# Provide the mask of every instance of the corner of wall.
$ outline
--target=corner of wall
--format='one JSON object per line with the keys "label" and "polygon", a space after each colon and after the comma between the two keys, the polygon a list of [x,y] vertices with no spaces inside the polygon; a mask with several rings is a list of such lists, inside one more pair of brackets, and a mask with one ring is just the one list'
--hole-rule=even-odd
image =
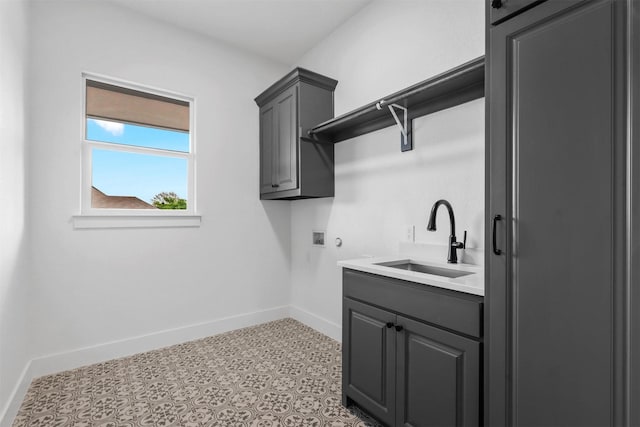
{"label": "corner of wall", "polygon": [[15,418],[16,417],[33,378],[31,360],[26,365],[22,372],[9,397],[9,399],[5,406],[0,413],[0,427],[11,427]]}
{"label": "corner of wall", "polygon": [[0,2],[0,58],[6,66],[0,76],[0,129],[4,138],[0,148],[0,198],[3,208],[0,218],[0,239],[3,248],[0,258],[0,346],[3,350],[0,354],[0,425],[10,425],[27,388],[30,368],[29,358],[31,337],[29,333],[29,294],[31,287],[30,270],[28,265],[29,253],[29,233],[28,210],[29,205],[28,152],[29,113],[28,109],[30,37],[29,33],[30,7],[28,0]]}
{"label": "corner of wall", "polygon": [[322,333],[339,342],[342,342],[342,327],[339,325],[324,318],[292,305],[290,308],[290,316],[294,319]]}

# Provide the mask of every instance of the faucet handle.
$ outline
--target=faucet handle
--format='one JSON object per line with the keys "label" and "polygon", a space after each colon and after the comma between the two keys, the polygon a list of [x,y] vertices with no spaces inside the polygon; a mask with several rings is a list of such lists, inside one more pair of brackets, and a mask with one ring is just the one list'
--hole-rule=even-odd
{"label": "faucet handle", "polygon": [[463,242],[456,241],[452,241],[451,246],[456,249],[464,249],[466,248],[467,232],[465,229],[464,233]]}

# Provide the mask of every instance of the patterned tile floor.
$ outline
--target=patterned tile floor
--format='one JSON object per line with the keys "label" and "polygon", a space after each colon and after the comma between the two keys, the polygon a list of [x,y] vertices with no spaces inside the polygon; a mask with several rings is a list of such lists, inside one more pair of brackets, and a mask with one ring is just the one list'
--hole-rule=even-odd
{"label": "patterned tile floor", "polygon": [[28,426],[100,427],[161,426],[289,427],[298,426],[329,427],[352,426],[379,426],[363,414],[345,409],[341,404],[341,347],[339,343],[292,319],[284,319],[178,345],[39,378],[32,382],[13,425],[17,427]]}

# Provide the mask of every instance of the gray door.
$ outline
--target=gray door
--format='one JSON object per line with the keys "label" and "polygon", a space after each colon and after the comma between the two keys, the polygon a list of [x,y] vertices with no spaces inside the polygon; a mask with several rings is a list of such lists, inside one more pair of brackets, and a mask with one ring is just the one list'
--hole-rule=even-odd
{"label": "gray door", "polygon": [[474,426],[479,426],[480,386],[480,343],[428,325],[399,316],[396,323],[403,328],[398,333],[396,389],[397,413],[395,426],[417,427]]}
{"label": "gray door", "polygon": [[343,392],[347,398],[354,401],[377,418],[389,425],[393,425],[395,417],[395,380],[396,332],[394,328],[389,326],[395,322],[395,314],[344,297],[343,302],[343,356]]}
{"label": "gray door", "polygon": [[297,86],[293,86],[285,91],[275,99],[276,109],[276,123],[277,125],[275,150],[274,154],[275,158],[275,166],[277,191],[291,190],[297,188],[298,184],[298,113]]}
{"label": "gray door", "polygon": [[623,1],[546,2],[490,30],[488,182],[488,232],[494,231],[492,222],[497,214],[503,219],[495,221],[496,248],[488,238],[487,300],[488,354],[487,424],[493,426],[603,426],[615,424],[613,404],[617,378],[614,363],[616,340],[615,295],[621,285],[616,255],[622,255],[619,223],[615,219],[625,210],[619,190],[624,188],[624,167],[620,155],[624,148],[615,114],[625,108],[618,93],[622,81],[619,50],[614,49],[625,24],[618,13]]}

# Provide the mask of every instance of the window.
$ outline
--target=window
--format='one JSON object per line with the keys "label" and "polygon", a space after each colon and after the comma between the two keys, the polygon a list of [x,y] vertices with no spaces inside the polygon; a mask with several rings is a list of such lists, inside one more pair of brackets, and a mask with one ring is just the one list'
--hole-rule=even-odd
{"label": "window", "polygon": [[193,215],[195,211],[194,171],[195,163],[194,144],[192,130],[192,99],[177,95],[88,75],[84,75],[84,128],[82,144],[83,168],[82,213],[90,215],[113,215],[160,216]]}

